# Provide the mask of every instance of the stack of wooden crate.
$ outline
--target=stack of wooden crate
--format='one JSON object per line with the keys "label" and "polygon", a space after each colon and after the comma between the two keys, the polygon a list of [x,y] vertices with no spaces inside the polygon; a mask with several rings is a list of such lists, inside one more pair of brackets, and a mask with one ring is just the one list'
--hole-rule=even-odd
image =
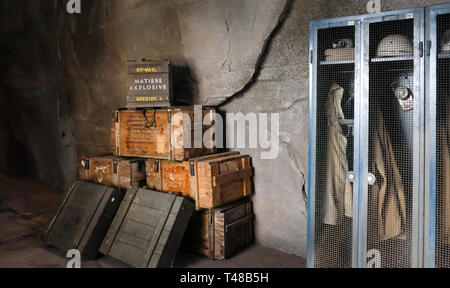
{"label": "stack of wooden crate", "polygon": [[[252,203],[249,198],[252,192],[252,178],[253,170],[250,157],[236,152],[217,153],[214,143],[214,127],[195,122],[194,111],[201,113],[201,120],[207,117],[215,118],[215,110],[211,108],[203,108],[199,112],[192,107],[178,107],[173,105],[170,81],[170,64],[166,62],[143,61],[129,63],[129,78],[128,108],[115,111],[112,117],[111,141],[112,145],[112,155],[91,157],[87,155],[80,160],[79,176],[81,180],[124,189],[135,187],[144,187],[155,191],[179,195],[194,201],[196,210],[185,233],[183,247],[200,253],[214,259],[225,259],[253,242],[253,214]],[[202,147],[194,148],[194,139],[199,136],[193,130],[202,126]]]}

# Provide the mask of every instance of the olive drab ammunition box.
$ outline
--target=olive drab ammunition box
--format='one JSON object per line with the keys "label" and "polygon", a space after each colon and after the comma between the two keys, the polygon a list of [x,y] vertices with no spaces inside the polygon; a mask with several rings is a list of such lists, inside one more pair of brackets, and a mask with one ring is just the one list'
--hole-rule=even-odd
{"label": "olive drab ammunition box", "polygon": [[127,79],[128,83],[127,102],[127,108],[161,107],[171,107],[174,103],[172,87],[172,69],[169,61],[153,61],[145,59],[141,61],[129,60],[128,65]]}
{"label": "olive drab ammunition box", "polygon": [[157,192],[149,190],[133,187],[127,191],[126,195],[100,248],[100,252],[128,264],[138,268],[147,268],[170,267],[175,257],[194,209],[194,203],[188,199],[171,194]]}
{"label": "olive drab ammunition box", "polygon": [[83,258],[89,259],[93,259],[97,258],[99,248],[109,228],[115,214],[118,209],[124,195],[118,189],[81,181],[77,181],[65,195],[55,215],[50,218],[46,229],[44,232],[43,237],[46,242],[67,252],[68,250],[77,249],[81,252]]}

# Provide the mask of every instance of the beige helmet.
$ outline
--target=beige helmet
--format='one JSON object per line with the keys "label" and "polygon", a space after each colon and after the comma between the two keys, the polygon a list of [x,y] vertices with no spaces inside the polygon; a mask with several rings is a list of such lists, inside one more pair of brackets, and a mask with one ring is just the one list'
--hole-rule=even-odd
{"label": "beige helmet", "polygon": [[403,35],[397,34],[393,34],[386,37],[379,43],[377,51],[377,57],[394,57],[409,56],[413,56],[413,44],[411,40],[407,37]]}
{"label": "beige helmet", "polygon": [[444,34],[442,39],[441,48],[441,53],[448,54],[450,54],[450,30],[447,30]]}

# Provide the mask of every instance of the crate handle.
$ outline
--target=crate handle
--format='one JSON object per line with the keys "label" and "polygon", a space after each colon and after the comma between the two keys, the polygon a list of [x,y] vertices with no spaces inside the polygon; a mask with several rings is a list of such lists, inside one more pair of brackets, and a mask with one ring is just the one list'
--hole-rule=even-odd
{"label": "crate handle", "polygon": [[145,127],[148,128],[156,128],[156,109],[153,109],[153,118],[149,121],[146,115],[146,112],[149,110],[143,109],[143,115],[145,119]]}

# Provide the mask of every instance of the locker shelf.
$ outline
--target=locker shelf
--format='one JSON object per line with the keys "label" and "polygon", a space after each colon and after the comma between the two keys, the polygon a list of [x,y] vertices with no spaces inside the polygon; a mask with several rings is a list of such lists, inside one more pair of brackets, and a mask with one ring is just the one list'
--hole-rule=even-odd
{"label": "locker shelf", "polygon": [[320,65],[334,65],[349,64],[353,64],[356,62],[353,60],[342,60],[340,61],[322,61],[321,60]]}
{"label": "locker shelf", "polygon": [[402,57],[394,57],[376,58],[372,58],[371,61],[372,63],[385,62],[392,62],[405,61],[409,61],[414,60],[414,57],[412,56],[404,56]]}
{"label": "locker shelf", "polygon": [[352,119],[340,119],[339,122],[339,124],[344,125],[350,126],[354,126],[354,120]]}

